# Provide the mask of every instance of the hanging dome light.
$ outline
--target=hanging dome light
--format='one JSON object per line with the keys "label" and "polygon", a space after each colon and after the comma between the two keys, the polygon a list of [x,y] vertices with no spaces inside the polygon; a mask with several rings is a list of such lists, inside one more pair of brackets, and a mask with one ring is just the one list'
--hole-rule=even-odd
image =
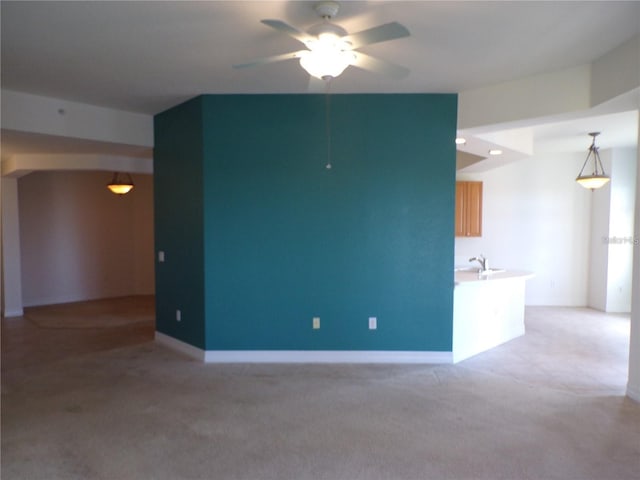
{"label": "hanging dome light", "polygon": [[113,178],[109,184],[107,184],[107,188],[113,193],[118,195],[122,195],[126,194],[134,188],[134,184],[130,174],[126,172],[126,180],[122,178],[125,175],[122,175],[118,172],[114,172]]}
{"label": "hanging dome light", "polygon": [[[601,132],[592,132],[588,134],[593,137],[587,156],[580,172],[576,179],[579,184],[585,188],[593,190],[600,188],[610,181],[610,177],[605,174],[599,154],[598,149],[595,144],[595,139]],[[585,168],[589,162],[590,158],[593,158],[593,172],[590,174],[584,174]]]}

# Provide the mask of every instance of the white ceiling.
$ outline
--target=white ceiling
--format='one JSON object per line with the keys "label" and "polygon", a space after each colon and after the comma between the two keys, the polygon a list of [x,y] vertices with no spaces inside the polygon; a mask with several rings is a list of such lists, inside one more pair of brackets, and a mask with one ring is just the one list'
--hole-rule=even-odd
{"label": "white ceiling", "polygon": [[586,117],[564,122],[549,123],[532,127],[535,148],[533,153],[571,152],[580,149],[587,151],[592,139],[588,136],[588,132],[601,132],[596,141],[597,145],[603,149],[614,147],[632,147],[637,140],[638,126],[638,113],[632,111],[611,114]]}
{"label": "white ceiling", "polygon": [[[319,21],[313,9],[314,2],[252,1],[192,2],[188,1],[74,2],[18,2],[1,1],[1,88],[143,113],[154,114],[201,93],[307,93],[308,76],[294,60],[236,71],[232,66],[258,57],[299,50],[301,43],[258,22],[265,18],[280,19],[303,30]],[[332,91],[337,93],[368,92],[455,92],[589,63],[640,32],[640,2],[592,1],[547,2],[357,1],[343,3],[335,21],[351,33],[394,20],[408,27],[411,37],[363,47],[365,53],[409,67],[412,73],[403,80],[389,79],[351,67],[333,82]],[[539,139],[544,131],[554,136],[559,129],[538,130]]]}

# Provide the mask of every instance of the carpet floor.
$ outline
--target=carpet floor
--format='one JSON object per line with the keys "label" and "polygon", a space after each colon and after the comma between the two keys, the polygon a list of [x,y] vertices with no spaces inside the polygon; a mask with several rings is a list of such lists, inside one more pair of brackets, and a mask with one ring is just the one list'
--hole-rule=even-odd
{"label": "carpet floor", "polygon": [[[640,476],[640,405],[624,396],[627,377],[629,316],[600,313],[587,309],[532,307],[526,309],[527,335],[454,365],[266,365],[248,364],[204,365],[151,342],[91,352],[80,351],[61,359],[2,363],[2,479],[328,479],[382,479],[637,480]],[[30,322],[26,319],[3,319],[3,338],[13,322]]]}

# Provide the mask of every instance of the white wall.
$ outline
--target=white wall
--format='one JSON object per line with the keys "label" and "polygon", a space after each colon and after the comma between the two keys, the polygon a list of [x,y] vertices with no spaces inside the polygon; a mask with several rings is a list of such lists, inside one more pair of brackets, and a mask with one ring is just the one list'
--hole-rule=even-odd
{"label": "white wall", "polygon": [[[627,387],[627,395],[640,403],[640,244],[634,244],[632,293],[632,303],[630,333],[629,366],[628,382]],[[640,240],[640,166],[636,170],[636,186],[634,223],[634,240]],[[636,165],[640,165],[640,146],[636,152]],[[640,141],[640,121],[638,127],[638,138]]]}
{"label": "white wall", "polygon": [[133,224],[134,274],[134,294],[153,294],[155,290],[154,226],[153,205],[153,175],[135,175],[135,182],[136,186],[132,194],[135,194],[133,205]]}
{"label": "white wall", "polygon": [[120,197],[109,192],[106,187],[111,175],[107,172],[36,172],[18,179],[23,302],[24,306],[58,303],[124,295],[153,293],[153,235],[152,184],[150,176],[137,175],[133,178],[137,186],[130,194]]}
{"label": "white wall", "polygon": [[19,218],[17,206],[18,202],[18,187],[16,179],[8,178],[1,178],[1,189],[2,219],[2,244],[3,252],[14,252],[14,255],[7,256],[3,265],[2,313],[8,317],[23,315],[22,303],[20,257],[19,222]]}
{"label": "white wall", "polygon": [[600,310],[610,312],[631,312],[631,294],[633,247],[634,209],[636,182],[636,150],[631,148],[600,151],[603,167],[612,180],[605,186],[593,193],[591,242],[591,266],[589,278],[589,287],[588,306]]}
{"label": "white wall", "polygon": [[[640,34],[636,36],[595,60],[591,65],[591,80],[590,84],[591,96],[591,104],[596,105],[638,88],[640,84]],[[637,96],[636,104],[637,109]]]}
{"label": "white wall", "polygon": [[633,261],[634,237],[634,215],[636,183],[636,150],[631,148],[625,149],[616,149],[612,151],[611,186],[608,257],[607,286],[607,297],[606,312],[630,312],[631,306],[632,265]]}
{"label": "white wall", "polygon": [[1,90],[1,103],[2,129],[80,139],[120,144],[131,146],[153,147],[153,116],[149,115],[95,106],[77,102],[7,90]]}
{"label": "white wall", "polygon": [[[589,269],[588,296],[587,306],[606,312],[609,253],[608,242],[611,206],[611,182],[610,182],[599,189],[592,192],[591,227],[590,237],[591,237]],[[612,152],[608,150],[599,151],[605,172],[611,174],[612,162]],[[592,165],[587,165],[587,171],[591,172]]]}
{"label": "white wall", "polygon": [[591,66],[587,64],[559,71],[532,76],[460,92],[458,102],[458,128],[463,130],[476,127],[493,125],[527,119],[581,111],[590,107],[591,79]]}
{"label": "white wall", "polygon": [[460,172],[458,180],[483,180],[483,236],[479,238],[456,238],[455,265],[468,265],[468,258],[481,253],[485,254],[493,267],[535,272],[535,277],[526,283],[525,304],[533,305],[585,306],[587,302],[587,289],[591,200],[592,193],[577,185],[575,178],[584,160],[584,153],[536,155],[487,172],[466,175]]}

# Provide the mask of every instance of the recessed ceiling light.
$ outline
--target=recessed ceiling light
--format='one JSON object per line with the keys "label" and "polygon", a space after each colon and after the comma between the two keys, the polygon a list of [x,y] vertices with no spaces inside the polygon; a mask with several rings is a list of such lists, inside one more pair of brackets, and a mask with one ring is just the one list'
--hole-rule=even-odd
{"label": "recessed ceiling light", "polygon": [[455,140],[455,144],[458,145],[462,145],[466,144],[466,139],[462,137],[457,137]]}
{"label": "recessed ceiling light", "polygon": [[500,155],[504,152],[503,151],[499,149],[490,149],[488,153],[493,156]]}

